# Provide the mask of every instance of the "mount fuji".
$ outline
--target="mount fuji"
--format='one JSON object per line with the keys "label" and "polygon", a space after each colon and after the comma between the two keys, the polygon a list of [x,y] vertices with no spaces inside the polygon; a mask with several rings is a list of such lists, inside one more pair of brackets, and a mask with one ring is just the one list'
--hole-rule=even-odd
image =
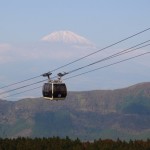
{"label": "mount fuji", "polygon": [[69,31],[56,31],[58,32],[53,32],[50,34],[45,36],[41,39],[42,41],[51,42],[60,42],[68,44],[73,44],[88,45],[94,45],[94,44],[85,38],[81,36],[76,34],[76,33]]}

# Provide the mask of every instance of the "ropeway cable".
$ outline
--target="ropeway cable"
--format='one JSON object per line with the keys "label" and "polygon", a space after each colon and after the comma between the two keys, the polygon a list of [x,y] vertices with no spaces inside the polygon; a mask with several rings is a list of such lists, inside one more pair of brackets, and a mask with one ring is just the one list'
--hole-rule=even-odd
{"label": "ropeway cable", "polygon": [[[118,61],[114,63],[109,64],[98,68],[96,68],[92,70],[87,71],[73,76],[66,78],[63,80],[68,80],[82,75],[90,73],[95,71],[109,67],[115,65],[119,64],[123,62],[137,58],[145,55],[150,54],[150,52],[145,52],[147,53],[143,53],[129,58],[119,61]],[[30,91],[37,89],[42,87],[43,86],[38,86],[40,87],[37,87],[24,91],[9,95],[10,96],[1,97],[4,98],[5,98],[13,96],[24,93]]]}
{"label": "ropeway cable", "polygon": [[[140,49],[144,47],[149,46],[150,44],[145,45],[134,49],[133,50],[129,50],[131,49],[138,46],[143,44],[144,43],[148,42],[149,40],[146,41],[141,43],[131,47],[132,48],[129,48],[120,52],[114,54],[105,58],[92,63],[87,65],[73,70],[68,72],[67,74],[70,74],[74,72],[82,69],[93,65],[97,63],[99,63],[103,61],[105,61],[109,59],[111,59],[115,57],[117,57],[121,55],[123,55],[130,52],[134,51],[138,49]],[[14,91],[27,87],[33,85],[46,81],[47,80],[44,80],[40,81],[30,84],[16,88],[8,91],[3,91],[5,92],[0,93],[0,95]],[[56,76],[51,79],[58,77]]]}
{"label": "ropeway cable", "polygon": [[[1,95],[14,91],[24,88],[30,86],[40,83],[47,81],[47,79],[43,80],[29,84],[19,87],[6,91],[0,93],[0,95]],[[56,76],[54,77],[50,78],[52,79],[58,77]]]}
{"label": "ropeway cable", "polygon": [[150,30],[150,28],[148,28],[144,30],[130,36],[119,41],[109,45],[110,46],[107,46],[101,49],[91,53],[80,58],[65,65],[59,67],[53,70],[52,71],[52,72],[67,66],[74,63],[79,61],[90,56],[102,51],[107,49],[118,44],[127,40],[138,35],[143,33],[149,30]]}
{"label": "ropeway cable", "polygon": [[[131,47],[120,52],[114,54],[110,56],[105,58],[92,63],[79,68],[75,69],[71,71],[67,72],[67,74],[70,74],[74,72],[85,68],[101,62],[104,61],[109,60],[107,59],[111,59],[118,56],[131,52],[136,50],[150,45],[150,44],[145,45],[134,49],[132,50],[130,50],[131,49],[138,46],[150,41],[150,40],[148,40],[146,41]],[[0,93],[0,95],[14,91],[27,87],[33,85],[46,81],[47,80],[43,80],[41,81],[35,82],[31,84],[26,84],[28,85],[23,86],[13,89],[6,91]],[[54,78],[58,77],[56,76],[54,77],[52,78]],[[128,51],[129,49],[130,51]]]}
{"label": "ropeway cable", "polygon": [[[109,56],[100,60],[96,61],[92,63],[81,67],[68,72],[66,73],[68,74],[72,73],[85,68],[96,64],[101,62],[104,61],[111,59],[115,57],[117,57],[124,54],[137,50],[145,47],[149,46],[150,44],[145,45],[134,49],[131,49],[138,46],[142,44],[140,44],[137,45],[122,51]],[[149,41],[150,41],[149,39],[147,42],[148,42]],[[145,42],[141,43],[144,44],[142,43],[147,43]]]}
{"label": "ropeway cable", "polygon": [[[59,69],[63,68],[72,64],[88,57],[102,51],[107,49],[120,43],[132,38],[145,32],[149,30],[150,30],[150,28],[146,28],[148,29],[145,29],[128,37],[125,38],[119,41],[109,45],[110,46],[107,46],[101,49],[96,51],[84,56],[69,63],[61,66],[53,70],[52,70],[48,72],[53,72]],[[0,87],[0,89],[1,89],[15,85],[17,85],[17,84],[25,82],[33,79],[41,77],[41,76],[44,74],[40,75],[30,78],[17,82],[7,85],[6,85],[2,87]]]}
{"label": "ropeway cable", "polygon": [[27,87],[33,85],[46,81],[47,80],[41,80],[43,81],[33,82],[35,83],[25,85],[17,88],[6,91],[0,93],[0,95],[8,93],[14,91]]}
{"label": "ropeway cable", "polygon": [[31,91],[41,88],[43,86],[40,86],[30,89],[20,92],[6,96],[5,96],[1,98],[5,98],[17,95]]}
{"label": "ropeway cable", "polygon": [[66,80],[80,76],[85,74],[99,70],[105,68],[118,64],[129,60],[136,59],[134,58],[140,57],[144,55],[150,54],[150,52],[146,52],[141,54],[125,59],[120,61],[118,61],[114,63],[109,64],[95,69],[85,72],[84,72],[80,74],[75,75],[64,79],[65,80]]}

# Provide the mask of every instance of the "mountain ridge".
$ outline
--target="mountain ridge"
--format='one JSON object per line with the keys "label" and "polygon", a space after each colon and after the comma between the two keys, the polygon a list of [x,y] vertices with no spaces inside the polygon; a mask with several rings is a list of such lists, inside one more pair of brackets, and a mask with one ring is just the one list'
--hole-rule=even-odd
{"label": "mountain ridge", "polygon": [[114,139],[119,138],[121,139],[140,138],[144,139],[150,137],[150,82],[130,86],[126,88],[113,90],[100,90],[80,92],[68,92],[67,100],[61,101],[49,101],[42,98],[29,99],[23,99],[15,102],[9,101],[0,101],[0,137],[15,137],[19,136],[40,137],[58,136],[63,137],[68,136],[72,138],[80,137],[83,140],[91,140],[99,138],[110,138]]}

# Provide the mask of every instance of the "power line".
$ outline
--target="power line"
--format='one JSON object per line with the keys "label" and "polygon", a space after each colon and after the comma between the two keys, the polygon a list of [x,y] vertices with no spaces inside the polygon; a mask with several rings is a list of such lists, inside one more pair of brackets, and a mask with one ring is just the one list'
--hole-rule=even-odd
{"label": "power line", "polygon": [[[91,53],[82,57],[71,62],[61,66],[53,70],[52,70],[48,72],[53,72],[59,69],[63,68],[72,64],[79,61],[84,59],[99,52],[107,49],[120,43],[132,38],[145,32],[149,30],[150,30],[150,28],[146,28],[148,29],[145,29],[128,37],[125,38],[119,41],[109,45],[110,46],[107,46],[101,49]],[[15,85],[17,85],[17,84],[25,82],[33,79],[41,77],[43,75],[40,75],[30,78],[17,82],[7,85],[6,85],[2,87],[0,87],[0,89],[1,89]]]}

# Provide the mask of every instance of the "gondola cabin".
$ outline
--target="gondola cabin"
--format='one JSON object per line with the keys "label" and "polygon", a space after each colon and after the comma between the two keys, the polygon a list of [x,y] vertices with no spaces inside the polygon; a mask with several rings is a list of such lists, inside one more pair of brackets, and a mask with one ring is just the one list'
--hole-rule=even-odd
{"label": "gondola cabin", "polygon": [[51,82],[47,83],[44,83],[42,93],[43,93],[43,97],[50,100],[64,100],[66,98],[67,94],[67,89],[65,83],[59,83],[61,82],[56,83]]}

